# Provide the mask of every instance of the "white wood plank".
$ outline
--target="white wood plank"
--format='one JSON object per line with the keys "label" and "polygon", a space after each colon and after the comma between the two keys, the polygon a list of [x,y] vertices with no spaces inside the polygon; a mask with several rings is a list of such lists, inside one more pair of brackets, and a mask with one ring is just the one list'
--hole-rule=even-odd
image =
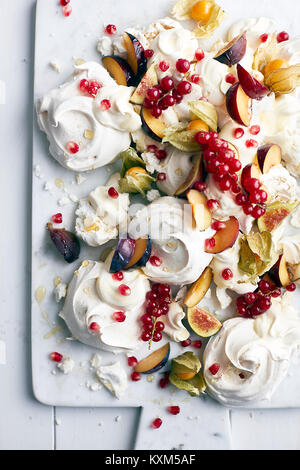
{"label": "white wood plank", "polygon": [[129,450],[133,449],[140,412],[140,408],[90,408],[86,409],[80,408],[56,408],[56,428],[55,432],[56,436],[56,450],[68,450],[72,449],[81,450]]}
{"label": "white wood plank", "polygon": [[240,410],[235,410],[231,412],[232,435],[233,449],[236,450],[300,450],[300,435],[299,431],[300,425],[300,409],[278,409],[276,410],[256,410],[252,411]]}
{"label": "white wood plank", "polygon": [[14,0],[1,0],[0,27],[1,59],[0,81],[6,89],[5,103],[0,104],[1,171],[0,176],[0,200],[6,202],[1,204],[0,273],[0,339],[6,353],[0,362],[0,449],[51,449],[53,442],[53,428],[52,409],[44,407],[35,401],[32,394],[30,352],[30,256],[31,236],[30,232],[31,204],[31,146],[32,124],[32,79],[34,16],[34,1]]}

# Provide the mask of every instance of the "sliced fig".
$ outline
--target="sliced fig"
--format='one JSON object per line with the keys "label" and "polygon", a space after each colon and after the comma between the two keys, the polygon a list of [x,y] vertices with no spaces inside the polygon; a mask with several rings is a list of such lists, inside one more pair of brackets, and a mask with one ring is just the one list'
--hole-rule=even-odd
{"label": "sliced fig", "polygon": [[118,85],[127,86],[134,86],[135,81],[135,77],[133,72],[130,66],[124,59],[117,56],[107,56],[102,59],[103,64],[106,69],[114,79]]}
{"label": "sliced fig", "polygon": [[230,67],[238,63],[244,56],[246,52],[247,44],[246,34],[245,32],[240,35],[236,37],[222,48],[217,54],[214,59]]}
{"label": "sliced fig", "polygon": [[209,288],[212,280],[212,269],[207,266],[197,281],[193,284],[192,284],[187,293],[184,300],[184,304],[188,307],[191,308],[198,304],[202,299],[205,295]]}
{"label": "sliced fig", "polygon": [[128,62],[135,75],[135,85],[137,85],[145,74],[147,70],[147,60],[144,52],[144,48],[140,42],[136,37],[126,31],[123,35],[124,45],[128,53]]}
{"label": "sliced fig", "polygon": [[123,270],[130,261],[133,255],[135,247],[136,241],[128,236],[123,238],[121,238],[118,243],[113,256],[110,267],[110,273],[115,273]]}
{"label": "sliced fig", "polygon": [[251,121],[252,113],[252,103],[250,98],[246,94],[241,86],[239,82],[235,83],[237,84],[232,85],[229,89],[226,94],[226,105],[228,113],[232,119],[236,121],[237,123],[247,127],[249,127]]}
{"label": "sliced fig", "polygon": [[147,93],[147,90],[154,87],[154,86],[158,84],[158,80],[156,70],[156,65],[152,64],[142,79],[132,96],[130,101],[135,104],[143,104],[145,98]]}
{"label": "sliced fig", "polygon": [[190,308],[188,308],[187,317],[190,326],[196,334],[202,337],[210,337],[214,335],[221,329],[222,325],[219,320],[214,317],[211,313],[197,306]]}
{"label": "sliced fig", "polygon": [[152,244],[151,243],[150,237],[146,238],[140,238],[136,240],[136,242],[134,252],[129,262],[125,267],[124,269],[126,270],[130,268],[133,268],[142,267],[146,265],[151,255]]}
{"label": "sliced fig", "polygon": [[270,90],[256,79],[245,69],[239,64],[237,64],[237,70],[239,82],[243,89],[246,94],[251,98],[256,100],[260,100],[264,97],[270,93]]}
{"label": "sliced fig", "polygon": [[141,373],[148,374],[156,372],[165,366],[169,358],[170,352],[170,344],[168,343],[159,349],[155,351],[139,362],[135,367],[135,371]]}
{"label": "sliced fig", "polygon": [[80,244],[79,240],[76,235],[68,231],[63,228],[55,229],[51,223],[48,223],[47,226],[50,236],[53,243],[59,252],[64,258],[66,262],[71,263],[78,259],[80,254]]}
{"label": "sliced fig", "polygon": [[289,216],[292,211],[298,206],[298,202],[292,203],[281,203],[277,202],[272,204],[267,207],[264,215],[257,220],[258,227],[261,233],[265,231],[270,232],[274,231],[282,222],[285,218]]}
{"label": "sliced fig", "polygon": [[158,119],[153,116],[152,117],[151,110],[143,106],[141,110],[142,127],[145,132],[154,140],[161,142],[164,136],[165,127],[166,127],[162,119]]}
{"label": "sliced fig", "polygon": [[188,189],[192,188],[195,182],[204,180],[203,179],[203,172],[202,157],[199,157],[195,162],[192,167],[188,176],[184,183],[182,183],[176,191],[174,196],[178,196],[185,193]]}

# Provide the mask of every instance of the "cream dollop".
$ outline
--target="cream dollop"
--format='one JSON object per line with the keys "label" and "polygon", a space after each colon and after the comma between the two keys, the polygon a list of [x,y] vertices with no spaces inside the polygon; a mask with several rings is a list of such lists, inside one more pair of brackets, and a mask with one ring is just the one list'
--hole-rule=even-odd
{"label": "cream dollop", "polygon": [[168,335],[173,341],[178,342],[184,341],[189,338],[190,334],[181,321],[185,318],[185,313],[181,305],[177,302],[172,302],[170,305],[170,309],[167,315],[161,317],[161,321],[165,324],[164,333]]}
{"label": "cream dollop", "polygon": [[290,203],[294,202],[298,199],[299,191],[297,181],[282,165],[278,165],[271,167],[268,173],[262,175],[260,179],[263,184],[266,188],[270,199],[268,203],[280,202],[285,203]]}
{"label": "cream dollop", "polygon": [[[233,247],[227,249],[222,252],[215,255],[210,265],[213,270],[214,280],[215,283],[219,289],[228,289],[233,291],[239,294],[244,294],[248,292],[253,292],[257,287],[257,283],[253,283],[249,282],[249,277],[239,269],[238,265],[239,261],[240,245],[242,237],[240,234]],[[223,270],[229,268],[230,268],[234,276],[230,280],[225,280],[222,275]]]}
{"label": "cream dollop", "polygon": [[[130,137],[129,132],[117,130],[112,127],[103,126],[95,114],[95,107],[94,98],[80,92],[79,85],[82,79],[90,80],[95,79],[102,85],[118,89],[119,87],[102,66],[95,62],[89,62],[76,67],[76,72],[70,81],[51,91],[37,102],[37,115],[39,127],[47,134],[50,145],[49,150],[51,154],[62,166],[75,171],[85,171],[101,167],[115,160],[119,152],[127,149],[130,144]],[[79,147],[79,151],[73,154],[66,149],[69,142],[75,142]]]}
{"label": "cream dollop", "polygon": [[158,181],[157,185],[160,191],[167,194],[169,196],[173,196],[181,184],[185,182],[189,173],[192,168],[193,164],[191,159],[190,154],[185,153],[178,150],[170,147],[167,152],[168,154],[167,158],[161,162],[161,167],[162,167],[160,171],[166,173],[166,179],[163,181]]}
{"label": "cream dollop", "polygon": [[[120,131],[133,132],[138,130],[142,125],[140,116],[134,111],[133,105],[129,101],[134,89],[133,87],[128,87],[119,85],[116,88],[115,83],[112,87],[111,85],[104,86],[100,89],[93,103],[94,114],[97,120],[104,126]],[[101,102],[106,99],[109,99],[111,107],[107,110],[101,110]]]}
{"label": "cream dollop", "polygon": [[225,95],[230,86],[225,80],[226,76],[229,72],[228,67],[214,59],[212,54],[206,53],[205,57],[201,61],[197,62],[194,68],[195,73],[199,74],[201,78],[200,84],[202,88],[203,95],[210,102],[216,106],[220,106],[224,103],[225,99]]}
{"label": "cream dollop", "polygon": [[208,199],[214,199],[220,201],[220,208],[214,211],[214,217],[221,220],[227,220],[229,216],[235,216],[239,223],[240,229],[243,233],[247,234],[251,231],[253,224],[254,219],[250,216],[245,214],[242,208],[236,204],[235,199],[235,195],[230,192],[231,191],[226,192],[222,191],[216,184],[212,176],[213,175],[209,175],[206,182],[207,188],[205,194]]}
{"label": "cream dollop", "polygon": [[191,211],[191,206],[183,200],[171,197],[163,197],[155,201],[148,206],[140,210],[132,220],[129,225],[129,233],[135,239],[140,237],[149,235],[152,242],[152,254],[158,256],[161,261],[161,266],[153,266],[149,261],[143,269],[146,276],[155,282],[168,282],[168,284],[181,285],[192,283],[200,276],[206,266],[210,263],[212,256],[204,251],[205,240],[212,237],[216,232],[209,228],[204,231],[200,231],[196,228]]}
{"label": "cream dollop", "polygon": [[[241,406],[248,402],[255,402],[270,399],[278,386],[287,375],[290,360],[300,346],[300,320],[294,308],[290,306],[288,296],[284,295],[282,301],[273,298],[271,310],[255,319],[234,318],[226,321],[218,334],[209,341],[204,353],[204,374],[208,393],[221,403],[230,406]],[[221,367],[216,375],[212,375],[209,368],[216,363]]]}
{"label": "cream dollop", "polygon": [[[138,270],[133,270],[129,272],[124,272],[124,279],[120,282],[113,279],[105,263],[85,260],[69,284],[66,300],[60,316],[64,319],[74,338],[90,346],[115,352],[134,349],[141,345],[140,337],[141,329],[139,322],[146,293],[150,288],[149,280]],[[130,286],[131,292],[129,296],[121,296],[118,288],[122,283]],[[123,311],[127,319],[122,323],[114,320],[112,315],[117,311]],[[90,330],[90,325],[95,322],[100,326],[100,330],[96,332]]]}
{"label": "cream dollop", "polygon": [[106,186],[99,186],[91,192],[87,199],[80,200],[78,209],[76,211],[77,218],[75,227],[77,235],[81,237],[87,244],[94,247],[102,245],[112,239],[117,237],[119,229],[123,233],[127,226],[127,217],[129,205],[129,196],[127,193],[119,194],[118,198],[111,198],[108,193],[109,185]]}
{"label": "cream dollop", "polygon": [[292,265],[296,265],[300,263],[300,234],[297,235],[289,237],[285,237],[280,240],[279,245],[285,257],[287,262]]}

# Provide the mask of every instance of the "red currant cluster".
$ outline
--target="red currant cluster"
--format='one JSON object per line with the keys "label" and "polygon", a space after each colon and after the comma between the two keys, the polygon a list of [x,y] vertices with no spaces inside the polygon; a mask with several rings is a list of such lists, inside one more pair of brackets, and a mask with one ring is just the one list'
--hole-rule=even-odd
{"label": "red currant cluster", "polygon": [[89,81],[85,79],[82,79],[79,84],[79,88],[82,93],[87,94],[94,98],[97,94],[98,91],[103,85],[98,82],[95,80],[91,80]]}
{"label": "red currant cluster", "polygon": [[204,151],[203,154],[203,158],[206,163],[206,168],[208,172],[213,174],[214,179],[218,184],[222,191],[228,191],[230,190],[234,193],[239,193],[240,188],[237,182],[238,178],[237,173],[241,170],[242,166],[241,162],[236,158],[234,151],[229,148],[229,144],[224,140],[219,138],[217,132],[210,132],[200,131],[195,136],[196,141],[201,145]]}
{"label": "red currant cluster", "polygon": [[151,289],[146,295],[146,312],[141,318],[143,325],[143,332],[141,337],[142,341],[146,342],[150,341],[159,342],[162,338],[162,332],[164,329],[164,323],[157,320],[160,316],[168,314],[169,310],[169,306],[171,302],[170,290],[170,286],[163,284],[154,284]]}
{"label": "red currant cluster", "polygon": [[238,297],[236,301],[237,310],[240,315],[246,318],[252,318],[260,315],[268,311],[272,305],[271,298],[275,298],[281,296],[281,289],[277,287],[269,282],[265,280],[261,280],[259,283],[257,292],[251,292],[247,293],[242,296]]}
{"label": "red currant cluster", "polygon": [[162,78],[160,84],[153,87],[147,90],[146,97],[143,104],[147,109],[151,109],[151,113],[155,118],[159,118],[163,111],[173,106],[177,103],[178,105],[182,100],[184,95],[190,94],[192,90],[192,86],[190,82],[184,80],[179,83],[176,88],[173,78],[171,76],[167,76]]}
{"label": "red currant cluster", "polygon": [[236,203],[242,207],[245,214],[253,217],[257,219],[265,214],[265,208],[261,206],[267,201],[268,197],[268,193],[261,188],[261,182],[255,178],[250,177],[243,180],[243,186],[247,194],[240,192],[236,197]]}

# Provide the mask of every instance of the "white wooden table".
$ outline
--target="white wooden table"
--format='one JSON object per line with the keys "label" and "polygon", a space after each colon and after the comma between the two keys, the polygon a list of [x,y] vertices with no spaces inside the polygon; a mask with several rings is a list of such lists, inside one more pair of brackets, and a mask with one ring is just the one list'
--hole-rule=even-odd
{"label": "white wooden table", "polygon": [[[0,0],[0,195],[1,200],[0,271],[0,449],[134,449],[146,449],[155,443],[155,431],[146,428],[142,438],[136,442],[136,432],[140,417],[139,408],[90,409],[56,408],[43,406],[34,400],[31,387],[30,328],[30,254],[31,182],[32,106],[34,27],[34,0]],[[231,436],[231,448],[236,449],[300,449],[300,410],[228,411],[228,424]],[[287,0],[286,5],[291,7],[296,0]],[[3,354],[3,343],[6,350],[6,360]],[[159,441],[155,447],[159,450]]]}

